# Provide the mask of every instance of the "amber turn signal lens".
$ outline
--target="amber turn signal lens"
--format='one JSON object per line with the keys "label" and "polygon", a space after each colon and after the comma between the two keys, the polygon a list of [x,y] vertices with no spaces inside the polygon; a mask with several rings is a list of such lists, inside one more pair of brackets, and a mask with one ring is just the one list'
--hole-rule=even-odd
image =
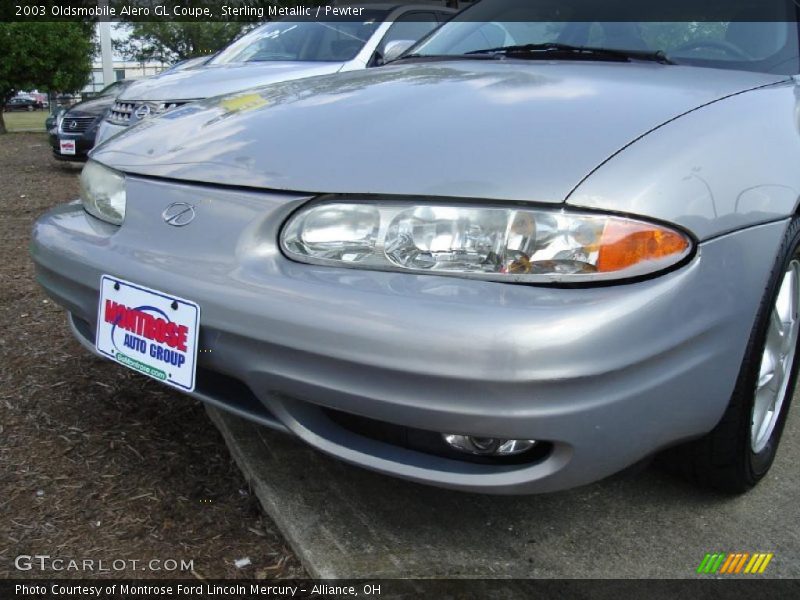
{"label": "amber turn signal lens", "polygon": [[656,261],[686,253],[690,246],[690,241],[678,232],[654,225],[640,222],[609,219],[605,225],[601,239],[597,264],[597,272],[613,272],[623,270],[646,261]]}

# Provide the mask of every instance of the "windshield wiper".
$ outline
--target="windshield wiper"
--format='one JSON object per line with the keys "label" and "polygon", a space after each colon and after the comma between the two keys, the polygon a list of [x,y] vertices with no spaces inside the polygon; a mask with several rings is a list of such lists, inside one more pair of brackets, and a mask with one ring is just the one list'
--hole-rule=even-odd
{"label": "windshield wiper", "polygon": [[636,60],[651,61],[666,64],[675,64],[662,50],[652,51],[628,50],[586,46],[576,46],[560,43],[541,43],[539,44],[513,45],[472,51],[466,54],[471,55],[479,55],[502,56],[516,58],[548,59],[558,55],[570,58],[579,58],[593,60],[608,60],[625,61]]}

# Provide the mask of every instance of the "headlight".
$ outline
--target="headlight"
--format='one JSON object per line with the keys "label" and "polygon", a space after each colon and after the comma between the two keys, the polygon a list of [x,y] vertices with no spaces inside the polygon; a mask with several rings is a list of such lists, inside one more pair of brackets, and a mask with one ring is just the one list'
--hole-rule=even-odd
{"label": "headlight", "polygon": [[80,194],[83,205],[87,212],[100,219],[113,224],[121,225],[125,217],[126,203],[125,176],[94,161],[88,161],[83,169],[80,178]]}
{"label": "headlight", "polygon": [[366,269],[447,275],[508,282],[571,283],[592,282],[646,276],[676,265],[692,253],[693,243],[689,236],[677,230],[641,220],[611,215],[533,208],[363,201],[359,202],[318,202],[302,208],[289,219],[281,233],[281,247],[289,258],[306,263]]}

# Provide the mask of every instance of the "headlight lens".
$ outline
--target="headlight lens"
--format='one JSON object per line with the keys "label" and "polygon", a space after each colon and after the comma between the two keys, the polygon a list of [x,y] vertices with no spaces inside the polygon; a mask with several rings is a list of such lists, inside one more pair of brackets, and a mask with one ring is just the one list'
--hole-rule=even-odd
{"label": "headlight lens", "polygon": [[621,279],[649,275],[679,263],[692,252],[693,241],[681,231],[645,221],[618,216],[555,210],[506,207],[363,201],[359,202],[317,202],[301,209],[290,218],[281,232],[281,247],[288,257],[300,262],[356,268],[459,276],[498,281],[554,283],[574,283]]}
{"label": "headlight lens", "polygon": [[87,212],[100,219],[113,224],[121,225],[125,217],[126,203],[125,176],[94,161],[88,161],[81,174],[80,181],[80,194],[83,205]]}

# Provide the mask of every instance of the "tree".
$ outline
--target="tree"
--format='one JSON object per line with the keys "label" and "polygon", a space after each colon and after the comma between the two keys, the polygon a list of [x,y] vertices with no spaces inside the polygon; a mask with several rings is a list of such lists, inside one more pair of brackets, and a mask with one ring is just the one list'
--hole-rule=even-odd
{"label": "tree", "polygon": [[128,60],[143,62],[153,60],[168,63],[214,53],[225,47],[239,35],[249,24],[241,22],[133,22],[120,24],[117,28],[128,32],[127,40],[115,41],[115,51]]}
{"label": "tree", "polygon": [[[93,35],[93,24],[80,22],[0,22],[0,99],[1,107],[18,91],[34,88],[50,92],[55,91],[70,92],[80,90],[87,82],[92,69]],[[0,134],[7,133],[1,109],[0,109]]]}

